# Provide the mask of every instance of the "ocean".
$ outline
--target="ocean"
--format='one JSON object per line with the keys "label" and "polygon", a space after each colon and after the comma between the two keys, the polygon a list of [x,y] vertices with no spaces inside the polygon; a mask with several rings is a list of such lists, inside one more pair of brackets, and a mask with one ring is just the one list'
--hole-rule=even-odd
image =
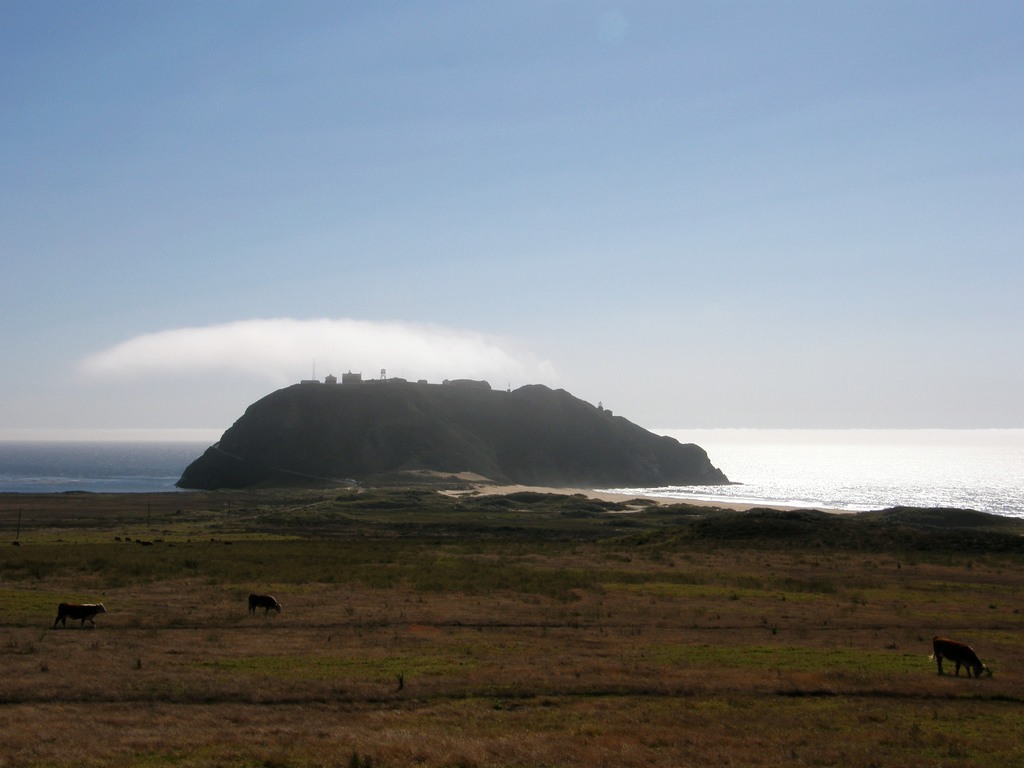
{"label": "ocean", "polygon": [[211,443],[181,442],[61,441],[0,441],[0,492],[43,493],[76,491],[122,493],[175,491],[175,484],[188,464],[203,453]]}
{"label": "ocean", "polygon": [[721,469],[734,484],[725,486],[607,489],[672,498],[859,511],[904,506],[967,508],[1006,516],[1024,517],[1024,429],[960,430],[806,430],[696,429],[692,430],[655,430],[684,442],[695,442],[706,450],[713,464]]}
{"label": "ocean", "polygon": [[[859,511],[897,506],[958,507],[1024,518],[1024,429],[992,430],[780,430],[696,429],[692,430],[655,430],[684,442],[698,443],[734,484],[722,486],[602,489],[672,498]],[[149,492],[172,491],[184,468],[211,444],[207,442],[10,442],[0,442],[0,492],[42,493],[72,491],[107,492]]]}

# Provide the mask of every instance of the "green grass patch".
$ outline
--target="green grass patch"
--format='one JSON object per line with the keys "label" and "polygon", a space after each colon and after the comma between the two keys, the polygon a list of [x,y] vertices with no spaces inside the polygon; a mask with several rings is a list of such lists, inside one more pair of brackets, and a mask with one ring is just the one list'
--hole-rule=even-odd
{"label": "green grass patch", "polygon": [[433,543],[426,552],[422,543],[405,539],[363,540],[314,540],[304,539],[245,540],[213,540],[174,545],[163,541],[146,547],[135,543],[74,544],[66,543],[16,548],[0,566],[0,573],[7,581],[44,581],[54,578],[75,580],[87,575],[103,588],[116,588],[133,584],[199,577],[210,583],[238,584],[251,583],[299,584],[318,583],[354,584],[381,589],[403,587],[422,592],[480,594],[508,591],[567,600],[574,599],[576,589],[599,589],[599,575],[586,569],[543,566],[530,557],[485,556],[487,546],[451,548]]}
{"label": "green grass patch", "polygon": [[18,625],[39,623],[42,618],[48,617],[51,624],[57,614],[57,607],[60,602],[102,602],[90,593],[68,593],[52,591],[0,589],[0,602],[3,606],[4,623]]}
{"label": "green grass patch", "polygon": [[718,667],[742,669],[756,668],[768,671],[833,672],[868,672],[885,674],[920,671],[922,656],[917,654],[849,649],[823,649],[787,646],[742,646],[674,645],[648,649],[649,656],[661,663],[700,668]]}
{"label": "green grass patch", "polygon": [[245,676],[258,675],[293,680],[319,681],[336,678],[340,680],[348,679],[365,680],[396,679],[400,674],[410,678],[417,677],[458,675],[478,665],[478,661],[467,655],[449,658],[405,655],[359,658],[323,655],[273,655],[249,656],[196,663],[196,668],[217,670],[228,674]]}
{"label": "green grass patch", "polygon": [[659,581],[649,581],[640,583],[604,583],[603,588],[608,591],[618,590],[662,598],[683,599],[737,600],[782,602],[786,601],[803,602],[812,602],[821,599],[822,595],[808,592],[789,593],[779,589],[761,589],[741,588],[723,584],[694,584]]}

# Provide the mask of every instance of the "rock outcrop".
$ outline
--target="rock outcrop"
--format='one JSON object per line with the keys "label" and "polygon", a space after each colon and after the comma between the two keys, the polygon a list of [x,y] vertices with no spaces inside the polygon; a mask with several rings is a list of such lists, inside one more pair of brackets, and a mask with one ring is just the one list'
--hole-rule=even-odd
{"label": "rock outcrop", "polygon": [[493,390],[484,383],[458,380],[441,385],[393,381],[335,384],[303,383],[279,390],[252,404],[220,440],[186,468],[177,485],[184,488],[207,489],[332,483],[350,479],[365,481],[393,472],[430,470],[448,473],[472,472],[498,482],[545,486],[602,487],[640,487],[729,483],[724,474],[712,465],[702,447],[655,434],[563,391],[533,384],[510,392]]}

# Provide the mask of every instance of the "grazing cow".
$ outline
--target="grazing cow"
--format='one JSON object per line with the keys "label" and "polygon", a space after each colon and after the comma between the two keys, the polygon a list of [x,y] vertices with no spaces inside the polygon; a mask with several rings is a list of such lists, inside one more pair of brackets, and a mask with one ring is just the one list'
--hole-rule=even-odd
{"label": "grazing cow", "polygon": [[267,595],[250,594],[248,600],[250,614],[255,615],[256,609],[263,606],[266,616],[272,608],[279,614],[282,610],[281,604],[273,596]]}
{"label": "grazing cow", "polygon": [[972,674],[976,678],[986,671],[990,678],[993,672],[982,663],[973,649],[967,645],[947,638],[936,636],[933,640],[933,653],[931,657],[937,661],[938,674],[944,674],[942,664],[943,658],[949,659],[955,663],[955,675],[959,675],[961,666],[965,667],[969,678]]}
{"label": "grazing cow", "polygon": [[95,627],[94,617],[101,613],[105,613],[106,610],[103,604],[82,604],[60,603],[58,607],[58,613],[53,626],[56,627],[58,623],[66,627],[66,621],[68,618],[80,620],[80,626],[84,626],[85,621],[88,620],[91,625]]}

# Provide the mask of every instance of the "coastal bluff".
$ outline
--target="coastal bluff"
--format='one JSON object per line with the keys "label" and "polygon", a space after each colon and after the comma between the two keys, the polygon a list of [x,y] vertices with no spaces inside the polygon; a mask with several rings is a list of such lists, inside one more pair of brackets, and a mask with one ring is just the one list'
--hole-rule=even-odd
{"label": "coastal bluff", "polygon": [[187,467],[176,485],[182,488],[209,490],[263,486],[291,486],[369,481],[395,473],[419,471],[478,474],[494,482],[541,486],[606,487],[647,487],[673,485],[718,485],[730,482],[699,446],[654,434],[598,406],[594,406],[566,392],[532,384],[512,391],[493,390],[486,382],[460,381],[433,384],[391,380],[345,384],[306,382],[280,389],[252,404],[215,444]]}

